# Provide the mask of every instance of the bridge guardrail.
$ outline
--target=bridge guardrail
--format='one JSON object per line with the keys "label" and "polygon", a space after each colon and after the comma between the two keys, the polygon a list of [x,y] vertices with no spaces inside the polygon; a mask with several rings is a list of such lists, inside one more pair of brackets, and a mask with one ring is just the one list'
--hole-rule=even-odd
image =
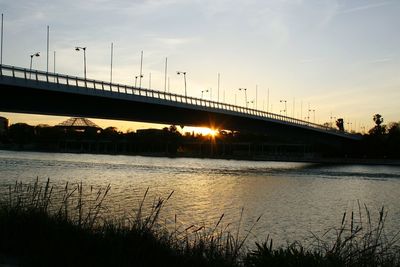
{"label": "bridge guardrail", "polygon": [[243,114],[276,120],[287,123],[305,127],[316,128],[322,130],[336,133],[342,135],[352,135],[349,133],[340,131],[334,128],[278,114],[263,111],[240,106],[192,97],[185,96],[151,89],[142,88],[115,83],[111,83],[92,79],[86,79],[75,76],[65,75],[61,74],[28,69],[6,65],[0,65],[0,76],[4,76],[57,84],[87,88],[93,90],[107,91],[121,94],[143,96],[163,100],[181,103],[185,104],[235,112]]}

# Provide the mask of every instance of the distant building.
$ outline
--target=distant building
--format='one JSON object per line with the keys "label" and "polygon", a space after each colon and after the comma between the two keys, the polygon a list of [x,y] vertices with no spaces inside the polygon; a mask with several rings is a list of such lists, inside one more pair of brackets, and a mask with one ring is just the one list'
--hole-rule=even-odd
{"label": "distant building", "polygon": [[61,128],[67,130],[71,130],[81,132],[98,132],[103,129],[88,119],[84,118],[71,118],[55,126],[56,127]]}
{"label": "distant building", "polygon": [[166,133],[165,132],[165,131],[161,129],[139,129],[135,131],[138,136],[160,136]]}
{"label": "distant building", "polygon": [[0,118],[0,135],[4,135],[8,130],[9,122],[7,118],[1,117]]}

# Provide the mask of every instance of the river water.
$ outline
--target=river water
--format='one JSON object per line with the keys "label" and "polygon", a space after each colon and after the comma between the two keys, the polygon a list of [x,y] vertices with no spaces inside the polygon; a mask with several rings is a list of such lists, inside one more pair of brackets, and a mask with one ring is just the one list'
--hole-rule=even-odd
{"label": "river water", "polygon": [[116,217],[131,213],[139,204],[145,191],[149,188],[148,200],[158,196],[165,197],[174,191],[163,212],[163,220],[170,222],[177,220],[180,227],[187,227],[193,224],[212,227],[224,213],[223,224],[237,225],[242,217],[241,224],[243,230],[249,229],[260,215],[260,219],[255,225],[248,242],[263,241],[268,235],[273,238],[275,244],[282,245],[296,240],[305,241],[313,233],[321,236],[326,230],[340,225],[343,213],[354,210],[358,213],[358,203],[367,205],[373,217],[377,217],[379,209],[384,205],[388,213],[386,229],[389,234],[397,231],[400,221],[400,167],[390,166],[333,165],[279,162],[260,162],[228,160],[101,155],[24,152],[0,151],[0,188],[5,188],[16,181],[33,184],[37,176],[42,182],[49,178],[52,184],[61,188],[67,181],[71,184],[81,183],[88,187],[93,186],[97,187],[111,185],[111,191],[107,198],[110,209],[109,214]]}

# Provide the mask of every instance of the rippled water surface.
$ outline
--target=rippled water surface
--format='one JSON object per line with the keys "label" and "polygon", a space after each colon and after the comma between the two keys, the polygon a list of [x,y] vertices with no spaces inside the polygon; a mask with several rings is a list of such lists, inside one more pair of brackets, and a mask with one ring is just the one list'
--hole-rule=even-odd
{"label": "rippled water surface", "polygon": [[340,225],[343,212],[358,208],[357,201],[368,206],[372,214],[377,216],[378,210],[383,204],[388,211],[387,231],[396,231],[400,222],[400,167],[344,165],[324,165],[301,163],[240,161],[207,159],[169,158],[75,154],[62,154],[0,151],[0,186],[4,188],[16,181],[31,183],[38,177],[43,180],[50,178],[53,185],[62,186],[66,183],[82,183],[87,186],[106,186],[111,183],[111,192],[107,199],[111,205],[111,214],[118,216],[130,212],[137,207],[146,189],[150,188],[149,197],[167,196],[171,191],[175,191],[164,211],[164,219],[173,221],[176,214],[180,225],[202,224],[213,226],[224,213],[224,223],[238,223],[242,209],[244,207],[243,220],[244,229],[250,227],[261,214],[261,220],[255,226],[251,240],[264,240],[268,234],[279,244],[284,244],[288,241],[303,240],[312,232],[320,234],[331,227]]}

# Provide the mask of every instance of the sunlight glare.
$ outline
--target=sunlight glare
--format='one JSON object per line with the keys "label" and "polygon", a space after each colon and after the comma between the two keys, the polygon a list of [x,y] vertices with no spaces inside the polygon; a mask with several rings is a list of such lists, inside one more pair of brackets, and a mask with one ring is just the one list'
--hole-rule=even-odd
{"label": "sunlight glare", "polygon": [[208,136],[209,135],[213,137],[214,137],[219,134],[217,129],[213,129],[205,127],[190,127],[190,132],[194,132],[196,134],[200,134],[204,136]]}

